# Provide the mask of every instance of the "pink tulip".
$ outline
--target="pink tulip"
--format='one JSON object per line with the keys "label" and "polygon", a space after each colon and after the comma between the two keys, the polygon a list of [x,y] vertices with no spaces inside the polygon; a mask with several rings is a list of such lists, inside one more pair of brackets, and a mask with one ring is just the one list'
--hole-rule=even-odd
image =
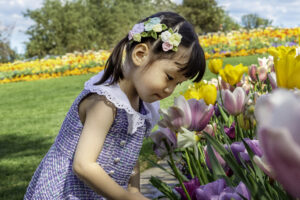
{"label": "pink tulip", "polygon": [[158,122],[158,125],[164,128],[170,128],[171,130],[176,132],[180,130],[181,127],[186,127],[186,128],[190,126],[192,118],[189,104],[182,95],[177,98],[175,98],[174,102],[174,106],[169,107],[168,110],[160,109],[159,111],[160,113],[163,117],[163,119]]}
{"label": "pink tulip", "polygon": [[268,74],[268,78],[270,82],[271,86],[273,90],[277,88],[276,76],[275,72],[272,72]]}
{"label": "pink tulip", "polygon": [[[223,168],[227,167],[225,160],[221,157],[219,153],[212,147],[214,153],[216,158],[220,164]],[[211,169],[212,169],[212,168],[209,156],[207,150],[207,146],[204,147],[205,160],[208,168]]]}
{"label": "pink tulip", "polygon": [[300,197],[300,192],[299,188],[300,182],[300,118],[300,98],[290,91],[282,89],[277,89],[270,95],[261,96],[257,101],[255,111],[255,115],[258,122],[258,128],[257,132],[260,144],[263,151],[263,155],[266,163],[264,165],[261,159],[257,166],[264,166],[263,170],[269,170],[268,174],[271,174],[277,181],[281,183],[288,192],[295,197]]}
{"label": "pink tulip", "polygon": [[226,90],[222,91],[222,96],[224,107],[228,113],[235,116],[243,112],[244,108],[245,105],[248,100],[246,93],[242,87],[237,87],[233,92]]}
{"label": "pink tulip", "polygon": [[254,81],[258,81],[257,79],[257,75],[259,80],[259,81],[263,82],[264,81],[268,78],[267,77],[268,68],[264,67],[265,66],[258,67],[255,65],[251,65],[249,70],[249,74],[252,80]]}
{"label": "pink tulip", "polygon": [[194,131],[200,131],[204,129],[210,120],[210,119],[214,112],[214,106],[210,104],[208,106],[205,102],[204,99],[197,100],[195,99],[189,99],[188,102],[190,107],[191,113],[192,118],[190,126],[188,128],[189,130]]}

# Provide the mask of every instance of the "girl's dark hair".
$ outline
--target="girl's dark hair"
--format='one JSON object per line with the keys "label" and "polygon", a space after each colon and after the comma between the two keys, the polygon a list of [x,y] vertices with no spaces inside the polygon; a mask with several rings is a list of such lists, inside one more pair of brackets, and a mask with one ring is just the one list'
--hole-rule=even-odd
{"label": "girl's dark hair", "polygon": [[[203,50],[199,43],[197,34],[196,34],[192,25],[181,16],[176,13],[170,12],[159,12],[140,21],[141,22],[147,21],[149,18],[158,17],[161,19],[161,23],[164,24],[169,28],[171,28],[181,34],[182,38],[179,47],[182,46],[191,50],[191,54],[188,62],[185,67],[179,71],[184,71],[184,77],[191,79],[195,78],[192,82],[199,82],[202,78],[204,74],[206,66],[205,58]],[[151,37],[142,37],[141,42],[129,41],[127,34],[115,47],[112,52],[105,65],[105,71],[100,81],[99,81],[94,85],[102,84],[111,77],[109,84],[113,84],[124,78],[122,71],[123,57],[123,52],[126,47],[126,60],[132,63],[131,59],[131,55],[132,51],[137,44],[142,43],[150,43],[152,47],[153,58],[150,58],[150,62],[146,65],[148,66],[156,60],[164,58],[173,58],[171,57],[177,53],[173,51],[163,51],[162,46],[162,41],[160,40],[158,41]]]}

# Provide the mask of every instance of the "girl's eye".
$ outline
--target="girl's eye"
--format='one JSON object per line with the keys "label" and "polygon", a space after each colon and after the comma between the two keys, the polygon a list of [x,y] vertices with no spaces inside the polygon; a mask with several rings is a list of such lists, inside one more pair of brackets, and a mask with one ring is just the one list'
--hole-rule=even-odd
{"label": "girl's eye", "polygon": [[165,75],[167,75],[167,79],[169,80],[173,80],[175,79],[168,74]]}

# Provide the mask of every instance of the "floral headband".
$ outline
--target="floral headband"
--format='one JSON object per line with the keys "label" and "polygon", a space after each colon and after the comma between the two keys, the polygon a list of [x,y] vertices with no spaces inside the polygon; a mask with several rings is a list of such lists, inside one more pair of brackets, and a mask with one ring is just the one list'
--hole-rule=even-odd
{"label": "floral headband", "polygon": [[133,26],[132,30],[130,30],[128,35],[128,39],[131,40],[138,42],[141,42],[141,38],[144,37],[152,37],[156,40],[158,38],[158,34],[160,34],[159,37],[162,41],[163,42],[162,47],[163,51],[168,51],[170,50],[177,51],[182,38],[182,35],[178,33],[174,33],[173,29],[171,27],[167,30],[165,29],[169,28],[164,24],[160,24],[161,20],[159,17],[153,17],[155,18],[150,18],[148,21],[136,24]]}

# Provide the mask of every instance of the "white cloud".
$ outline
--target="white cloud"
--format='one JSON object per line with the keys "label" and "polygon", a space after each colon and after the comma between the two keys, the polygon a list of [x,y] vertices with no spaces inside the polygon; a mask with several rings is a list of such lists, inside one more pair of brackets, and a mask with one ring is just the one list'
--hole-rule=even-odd
{"label": "white cloud", "polygon": [[226,10],[228,11],[230,16],[234,18],[238,22],[240,22],[241,16],[252,13],[256,13],[261,17],[273,20],[273,25],[277,26],[286,27],[293,27],[300,26],[300,17],[299,13],[300,7],[300,0],[287,0],[283,1],[279,0],[246,0],[248,1],[242,0],[217,0],[218,4],[222,6]]}

